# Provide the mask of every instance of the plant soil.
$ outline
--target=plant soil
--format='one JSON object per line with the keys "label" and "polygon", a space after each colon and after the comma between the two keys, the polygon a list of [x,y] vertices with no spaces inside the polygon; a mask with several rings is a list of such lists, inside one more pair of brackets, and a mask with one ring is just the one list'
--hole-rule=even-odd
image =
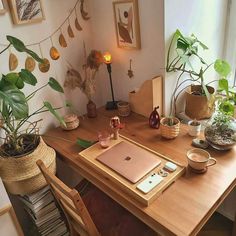
{"label": "plant soil", "polygon": [[4,158],[11,157],[19,158],[26,154],[28,154],[34,151],[39,144],[40,140],[40,137],[37,135],[27,134],[25,134],[21,136],[21,144],[19,149],[15,149],[11,143],[9,142],[4,143],[0,148],[0,156]]}
{"label": "plant soil", "polygon": [[213,143],[221,146],[228,145],[232,145],[236,143],[234,139],[233,140],[234,132],[232,129],[228,128],[222,129],[224,130],[211,127],[207,127],[205,130],[205,135],[206,139]]}

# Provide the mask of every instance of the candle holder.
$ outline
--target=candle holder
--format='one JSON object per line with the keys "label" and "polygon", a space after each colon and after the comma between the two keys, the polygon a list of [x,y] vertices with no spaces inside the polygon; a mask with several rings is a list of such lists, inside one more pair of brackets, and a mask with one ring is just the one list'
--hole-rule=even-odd
{"label": "candle holder", "polygon": [[116,102],[114,98],[114,94],[112,80],[111,71],[112,73],[111,66],[111,54],[108,52],[107,51],[104,55],[104,61],[107,66],[107,70],[109,74],[110,86],[111,87],[112,101],[108,101],[106,104],[106,109],[108,110],[112,110],[117,109],[117,100]]}

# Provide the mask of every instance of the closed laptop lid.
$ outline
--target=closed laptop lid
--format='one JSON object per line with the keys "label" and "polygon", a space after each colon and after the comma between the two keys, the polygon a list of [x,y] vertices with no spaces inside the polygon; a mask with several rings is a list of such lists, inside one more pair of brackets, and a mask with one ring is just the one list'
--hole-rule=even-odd
{"label": "closed laptop lid", "polygon": [[122,141],[96,157],[97,160],[109,167],[113,170],[133,183],[135,183],[141,179],[145,175],[160,164],[161,162],[157,155],[142,148],[136,145]]}

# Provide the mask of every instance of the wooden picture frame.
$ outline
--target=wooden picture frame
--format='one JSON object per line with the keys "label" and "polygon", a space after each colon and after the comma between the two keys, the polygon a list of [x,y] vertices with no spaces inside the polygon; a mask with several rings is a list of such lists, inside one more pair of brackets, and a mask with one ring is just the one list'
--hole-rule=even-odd
{"label": "wooden picture frame", "polygon": [[12,222],[8,222],[12,224],[12,227],[14,227],[16,232],[18,236],[24,236],[22,229],[19,223],[14,210],[12,206],[10,205],[5,206],[4,208],[0,209],[0,217],[6,214],[7,214],[11,217],[8,219]]}
{"label": "wooden picture frame", "polygon": [[[31,0],[8,0],[11,13],[13,22],[15,24],[26,24],[31,23],[40,22],[45,19],[42,3],[42,1],[40,0],[33,1]],[[27,14],[26,12],[27,9]]]}
{"label": "wooden picture frame", "polygon": [[6,14],[6,10],[4,0],[0,0],[0,15],[4,14],[5,12]]}
{"label": "wooden picture frame", "polygon": [[124,0],[120,1],[117,1],[113,2],[114,18],[116,33],[117,45],[119,48],[132,49],[141,49],[140,30],[139,22],[139,18],[138,1],[136,0]]}

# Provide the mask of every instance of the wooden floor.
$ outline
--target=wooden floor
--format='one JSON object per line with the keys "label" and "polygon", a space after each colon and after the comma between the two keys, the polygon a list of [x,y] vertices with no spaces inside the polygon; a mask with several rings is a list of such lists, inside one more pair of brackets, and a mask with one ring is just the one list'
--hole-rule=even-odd
{"label": "wooden floor", "polygon": [[213,215],[209,220],[207,224],[206,224],[198,235],[199,236],[232,236],[233,222],[220,214],[216,212]]}

